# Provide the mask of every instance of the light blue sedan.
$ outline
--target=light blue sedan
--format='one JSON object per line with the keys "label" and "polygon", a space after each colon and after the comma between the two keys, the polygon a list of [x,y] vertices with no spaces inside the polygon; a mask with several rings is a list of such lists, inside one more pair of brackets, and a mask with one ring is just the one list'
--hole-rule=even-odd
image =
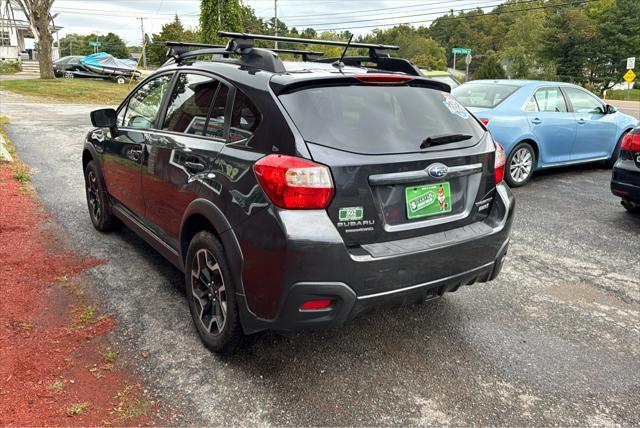
{"label": "light blue sedan", "polygon": [[479,80],[466,83],[452,90],[452,94],[487,126],[495,140],[503,146],[507,155],[506,181],[514,188],[528,183],[534,170],[587,162],[603,161],[614,162],[617,158],[622,137],[639,123],[636,119],[618,111],[588,91],[578,86],[566,83],[538,81],[508,80]]}

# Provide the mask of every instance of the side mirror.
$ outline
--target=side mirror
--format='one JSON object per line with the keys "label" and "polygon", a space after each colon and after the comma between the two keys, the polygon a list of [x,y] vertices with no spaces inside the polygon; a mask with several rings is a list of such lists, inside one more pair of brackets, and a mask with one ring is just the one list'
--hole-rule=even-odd
{"label": "side mirror", "polygon": [[115,109],[110,108],[92,111],[90,114],[91,120],[92,125],[96,127],[105,128],[115,129],[117,124],[117,115]]}
{"label": "side mirror", "polygon": [[613,105],[607,104],[605,108],[605,114],[612,114],[617,112],[617,110]]}

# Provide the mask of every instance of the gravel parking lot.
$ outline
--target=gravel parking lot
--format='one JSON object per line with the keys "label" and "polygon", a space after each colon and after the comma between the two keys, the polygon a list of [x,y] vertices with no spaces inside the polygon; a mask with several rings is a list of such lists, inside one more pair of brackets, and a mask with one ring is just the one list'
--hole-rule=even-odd
{"label": "gravel parking lot", "polygon": [[[129,350],[147,384],[164,402],[168,412],[180,412],[179,424],[353,425],[571,425],[640,425],[640,217],[627,214],[609,190],[610,171],[598,166],[585,166],[539,173],[527,187],[515,190],[517,210],[509,256],[501,276],[496,282],[466,287],[435,302],[379,312],[359,319],[340,330],[297,334],[264,334],[237,356],[222,358],[208,352],[199,342],[182,290],[182,275],[126,228],[104,236],[93,229],[86,209],[80,158],[83,135],[89,127],[88,106],[32,104],[3,95],[0,114],[11,116],[9,135],[20,157],[33,168],[32,182],[54,217],[67,229],[71,241],[81,254],[106,260],[107,264],[92,269],[89,274],[105,304],[120,322],[113,339]],[[140,351],[149,352],[149,359],[140,358]]]}

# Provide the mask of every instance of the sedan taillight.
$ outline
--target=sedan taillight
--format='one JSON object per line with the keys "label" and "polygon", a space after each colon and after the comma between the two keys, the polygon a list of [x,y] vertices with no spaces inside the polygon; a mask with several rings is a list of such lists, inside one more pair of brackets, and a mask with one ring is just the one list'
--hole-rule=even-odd
{"label": "sedan taillight", "polygon": [[329,168],[301,158],[271,154],[257,161],[253,168],[256,176],[262,188],[273,203],[280,208],[291,209],[326,209],[334,195],[334,187]]}

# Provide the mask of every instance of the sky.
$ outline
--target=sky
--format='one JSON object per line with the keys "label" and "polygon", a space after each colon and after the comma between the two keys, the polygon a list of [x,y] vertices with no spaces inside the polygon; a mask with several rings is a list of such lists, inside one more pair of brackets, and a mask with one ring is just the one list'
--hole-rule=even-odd
{"label": "sky", "polygon": [[[505,0],[277,0],[279,17],[290,27],[294,26],[299,29],[312,27],[319,31],[326,29],[349,30],[357,34],[365,34],[375,27],[384,28],[403,23],[428,26],[431,21],[449,10],[468,10],[475,7],[482,7],[488,10]],[[139,17],[143,17],[145,32],[150,34],[159,32],[163,24],[170,22],[177,12],[185,26],[195,28],[198,24],[198,17],[200,0],[56,0],[53,7],[53,13],[60,13],[55,19],[55,24],[64,27],[60,32],[60,38],[69,33],[77,33],[84,34],[113,32],[121,36],[129,45],[140,44],[142,36]],[[244,3],[252,7],[258,16],[269,20],[274,14],[274,0],[244,0]]]}

